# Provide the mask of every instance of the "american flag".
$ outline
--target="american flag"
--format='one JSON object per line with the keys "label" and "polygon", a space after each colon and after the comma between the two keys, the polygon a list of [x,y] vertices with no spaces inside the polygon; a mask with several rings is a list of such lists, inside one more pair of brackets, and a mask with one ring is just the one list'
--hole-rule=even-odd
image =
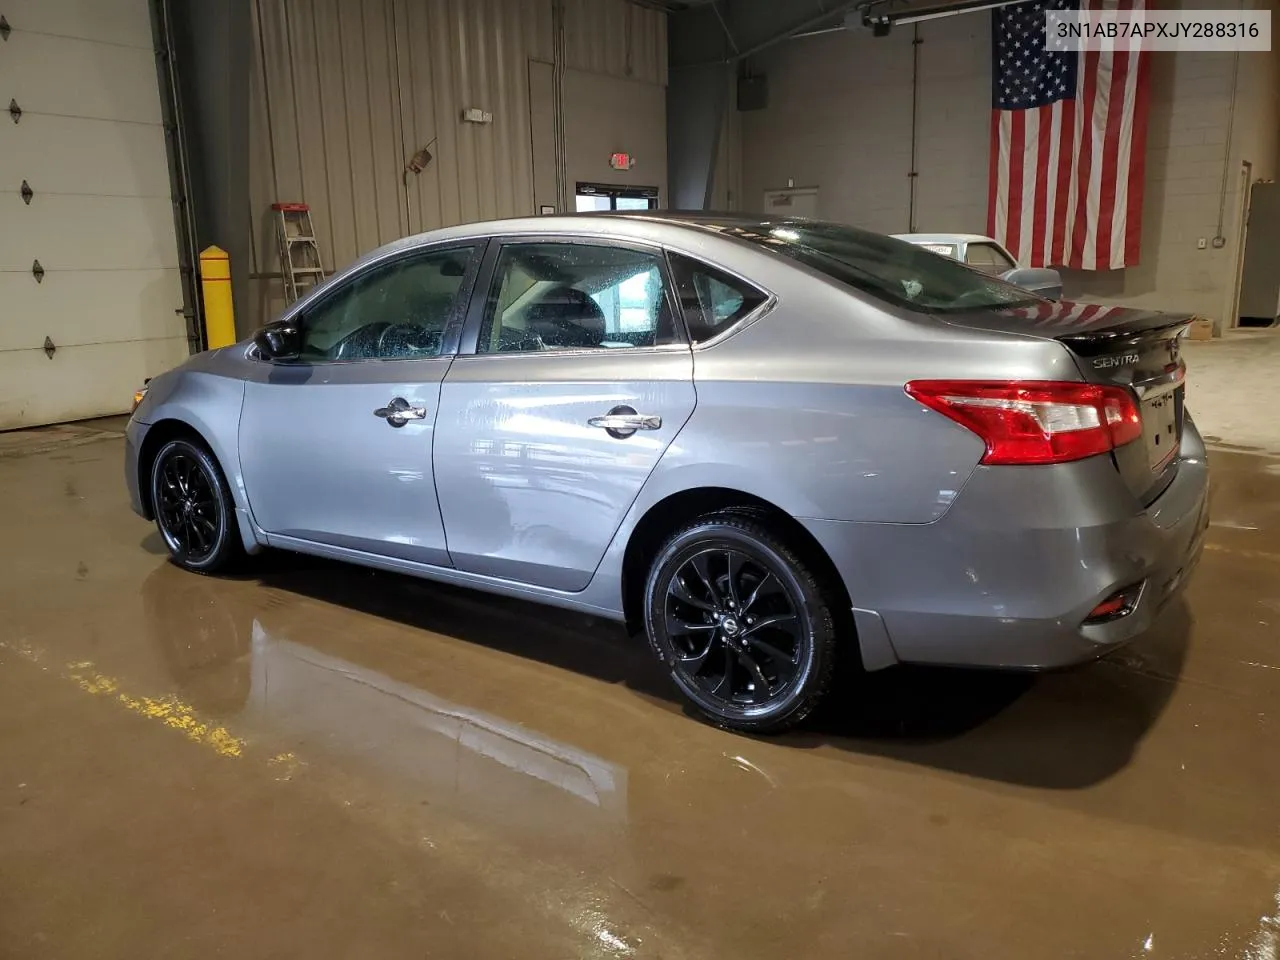
{"label": "american flag", "polygon": [[1034,0],[993,9],[993,84],[988,233],[1006,246],[1023,266],[1061,266],[1085,270],[1117,269],[1136,265],[1139,259],[1149,87],[1149,53],[1130,49],[1082,52],[1071,49],[1045,49],[1045,15],[1048,10],[1098,9],[1140,11],[1144,0]]}

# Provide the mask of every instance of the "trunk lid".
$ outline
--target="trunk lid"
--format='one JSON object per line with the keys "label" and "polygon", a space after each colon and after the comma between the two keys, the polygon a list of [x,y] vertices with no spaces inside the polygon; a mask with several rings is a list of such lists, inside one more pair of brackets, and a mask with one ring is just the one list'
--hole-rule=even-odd
{"label": "trunk lid", "polygon": [[938,318],[963,327],[1057,340],[1066,347],[1085,381],[1120,386],[1132,390],[1139,403],[1143,424],[1143,438],[1112,451],[1113,459],[1128,488],[1146,505],[1153,501],[1174,478],[1184,415],[1184,364],[1181,353],[1181,338],[1194,318],[1191,314],[1061,301],[980,313],[944,315]]}

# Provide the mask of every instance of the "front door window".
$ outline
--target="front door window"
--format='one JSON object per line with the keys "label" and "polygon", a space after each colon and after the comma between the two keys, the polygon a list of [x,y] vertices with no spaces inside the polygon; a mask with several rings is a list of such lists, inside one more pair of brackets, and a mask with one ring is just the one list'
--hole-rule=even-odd
{"label": "front door window", "polygon": [[368,270],[303,315],[301,363],[366,360],[419,359],[439,356],[444,332],[452,315],[475,248],[463,247],[417,255]]}

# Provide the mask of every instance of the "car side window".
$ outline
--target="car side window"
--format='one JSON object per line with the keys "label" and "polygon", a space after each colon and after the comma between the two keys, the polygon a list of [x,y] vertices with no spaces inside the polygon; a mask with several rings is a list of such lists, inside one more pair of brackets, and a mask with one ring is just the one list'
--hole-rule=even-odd
{"label": "car side window", "polygon": [[431,358],[440,355],[444,332],[455,311],[467,272],[477,248],[469,246],[428,252],[377,266],[354,278],[302,316],[302,363]]}
{"label": "car side window", "polygon": [[665,288],[661,254],[599,244],[550,242],[505,244],[500,253],[477,344],[476,353],[595,349],[621,349],[659,345],[673,341],[675,326]]}
{"label": "car side window", "polygon": [[966,249],[965,262],[972,267],[992,275],[998,275],[1014,268],[1014,264],[998,249],[990,243],[969,243]]}
{"label": "car side window", "polygon": [[754,311],[768,299],[767,293],[712,266],[681,254],[670,253],[669,257],[677,289],[681,309],[692,342],[697,343],[706,341],[723,333]]}

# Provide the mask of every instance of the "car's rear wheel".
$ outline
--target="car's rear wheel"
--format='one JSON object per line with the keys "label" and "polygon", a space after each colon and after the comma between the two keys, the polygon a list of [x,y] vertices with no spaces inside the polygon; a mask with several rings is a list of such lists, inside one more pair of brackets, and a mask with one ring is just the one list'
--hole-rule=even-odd
{"label": "car's rear wheel", "polygon": [[816,708],[831,684],[836,654],[836,628],[821,578],[796,550],[756,517],[729,512],[703,517],[673,534],[658,552],[651,565],[646,585],[645,620],[650,643],[668,668],[677,687],[698,710],[716,725],[745,732],[777,732],[799,723]]}
{"label": "car's rear wheel", "polygon": [[202,573],[213,573],[227,570],[243,557],[243,547],[235,519],[233,502],[225,480],[214,458],[202,445],[187,439],[174,439],[164,445],[154,460],[151,476],[152,503],[158,529],[174,562],[183,568]]}

